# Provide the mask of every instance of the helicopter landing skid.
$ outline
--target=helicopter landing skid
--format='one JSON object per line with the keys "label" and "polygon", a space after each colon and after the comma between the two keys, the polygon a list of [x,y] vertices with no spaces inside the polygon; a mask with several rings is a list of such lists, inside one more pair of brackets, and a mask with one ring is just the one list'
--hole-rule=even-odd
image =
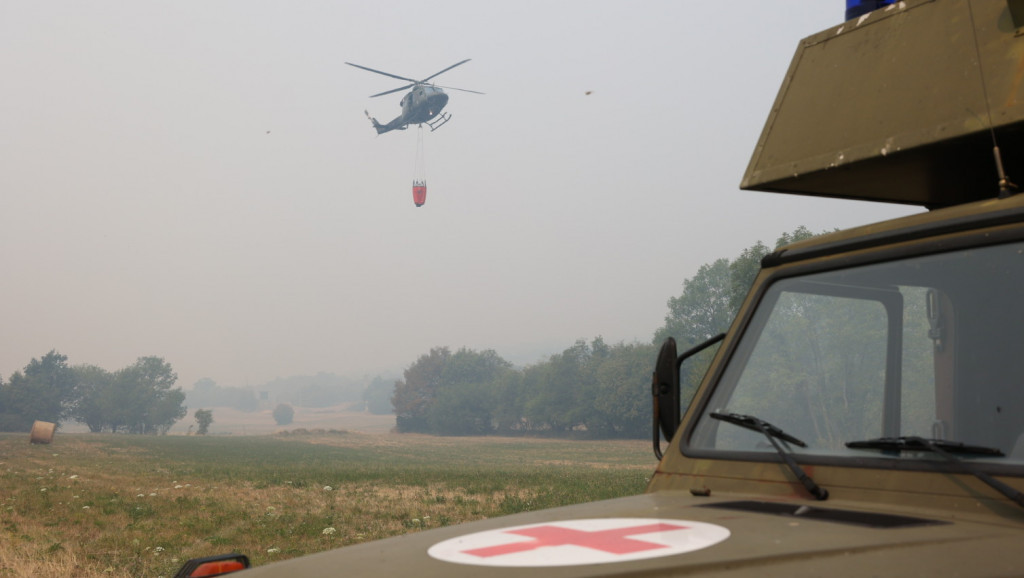
{"label": "helicopter landing skid", "polygon": [[430,128],[431,132],[436,130],[445,124],[449,121],[451,117],[451,113],[443,113],[438,116],[431,122],[426,123]]}

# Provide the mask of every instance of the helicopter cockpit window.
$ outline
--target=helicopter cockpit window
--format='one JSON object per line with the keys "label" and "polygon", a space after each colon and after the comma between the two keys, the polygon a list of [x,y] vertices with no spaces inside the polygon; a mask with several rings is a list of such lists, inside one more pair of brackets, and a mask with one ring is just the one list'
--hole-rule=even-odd
{"label": "helicopter cockpit window", "polygon": [[764,434],[709,417],[712,412],[754,416],[807,443],[807,447],[790,446],[794,455],[942,461],[941,457],[929,452],[864,450],[846,443],[904,436],[946,440],[994,449],[1005,455],[967,455],[978,462],[1024,465],[1024,391],[1019,376],[1024,374],[1024,317],[1017,303],[1024,278],[1024,244],[1016,243],[927,256],[779,280],[767,291],[689,439],[689,450],[775,453]]}

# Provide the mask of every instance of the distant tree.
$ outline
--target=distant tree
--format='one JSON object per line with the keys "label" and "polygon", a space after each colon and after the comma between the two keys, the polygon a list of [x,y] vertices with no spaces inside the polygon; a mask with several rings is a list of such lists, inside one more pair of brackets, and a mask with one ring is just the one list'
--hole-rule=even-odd
{"label": "distant tree", "polygon": [[172,388],[178,376],[169,365],[161,357],[139,357],[135,364],[118,371],[115,375],[115,384],[123,404],[119,411],[114,411],[116,425],[114,431],[120,426],[130,433],[155,434],[165,434],[174,424],[185,416],[187,411],[183,404],[186,395],[178,388]]}
{"label": "distant tree", "polygon": [[12,374],[7,384],[0,384],[0,429],[8,431],[28,431],[36,419],[58,424],[69,415],[75,402],[76,388],[75,374],[67,364],[67,357],[53,350],[38,359],[33,358],[23,370]]}
{"label": "distant tree", "polygon": [[292,423],[294,416],[294,410],[290,405],[281,403],[277,405],[273,411],[272,415],[276,423],[281,426],[288,425]]}
{"label": "distant tree", "polygon": [[665,319],[665,326],[657,332],[655,341],[659,343],[669,336],[673,336],[682,348],[702,342],[711,337],[726,330],[734,315],[731,305],[730,289],[731,285],[729,261],[723,258],[700,267],[695,276],[683,282],[683,291],[681,295],[670,298],[668,302],[669,312]]}
{"label": "distant tree", "polygon": [[404,373],[405,379],[396,382],[392,401],[396,414],[396,425],[399,432],[438,433],[448,435],[478,435],[493,431],[495,380],[512,366],[493,350],[477,351],[463,348],[453,353],[446,347],[432,348],[429,354],[422,356]]}
{"label": "distant tree", "polygon": [[524,416],[535,430],[561,434],[585,426],[593,407],[593,392],[587,390],[594,384],[591,359],[592,350],[585,340],[576,340],[574,345],[559,354],[552,355],[546,363],[538,364],[532,373],[533,379],[528,380],[525,392],[528,398],[524,405]]}
{"label": "distant tree", "polygon": [[429,432],[428,416],[440,386],[445,365],[451,356],[450,350],[446,347],[435,347],[427,354],[423,355],[404,372],[404,380],[399,380],[395,384],[392,402],[396,415],[396,429],[400,432]]}
{"label": "distant tree", "polygon": [[[694,277],[684,280],[682,294],[668,300],[669,313],[665,318],[665,325],[656,332],[654,342],[658,345],[670,336],[674,337],[681,348],[687,348],[702,342],[726,330],[738,311],[760,269],[761,260],[772,250],[759,240],[732,261],[722,258],[700,267]],[[776,241],[775,248],[815,236],[806,227],[801,226],[790,233],[783,233]]]}
{"label": "distant tree", "polygon": [[115,376],[106,370],[95,365],[80,365],[73,368],[76,376],[78,395],[70,416],[74,420],[86,424],[91,432],[96,433],[100,432],[109,425],[109,415],[112,409],[116,407],[117,403],[116,395],[113,391]]}
{"label": "distant tree", "polygon": [[478,351],[462,348],[451,356],[444,368],[437,397],[429,413],[428,421],[431,433],[447,435],[485,435],[493,432],[496,404],[496,380],[511,368],[511,364],[502,358],[493,350]]}
{"label": "distant tree", "polygon": [[734,313],[738,311],[760,269],[761,260],[771,251],[760,240],[752,246],[747,248],[729,264],[730,281],[729,294],[729,300],[730,310]]}
{"label": "distant tree", "polygon": [[194,415],[197,425],[196,435],[207,435],[210,425],[214,422],[212,410],[202,409],[197,409]]}
{"label": "distant tree", "polygon": [[774,250],[788,244],[814,237],[816,235],[803,225],[791,232],[783,232],[775,242],[775,249],[771,249],[759,241],[752,246],[746,249],[735,259],[730,264],[730,304],[733,311],[738,311],[760,269],[762,259]]}
{"label": "distant tree", "polygon": [[612,347],[609,353],[595,369],[595,380],[593,413],[588,422],[588,430],[599,437],[614,437],[641,438],[650,435],[651,421],[651,400],[648,394],[650,387],[650,376],[657,353],[655,346],[650,344],[620,344]]}

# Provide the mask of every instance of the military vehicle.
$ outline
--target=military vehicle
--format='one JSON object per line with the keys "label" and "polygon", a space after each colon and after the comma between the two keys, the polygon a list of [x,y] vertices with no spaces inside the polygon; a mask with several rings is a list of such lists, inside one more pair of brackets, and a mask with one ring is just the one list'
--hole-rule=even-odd
{"label": "military vehicle", "polygon": [[[1024,574],[1024,199],[1012,182],[1024,177],[1024,0],[905,0],[860,15],[801,41],[740,186],[755,190],[922,205],[929,211],[798,242],[769,254],[728,332],[677,356],[675,341],[664,344],[654,374],[655,427],[669,440],[651,478],[643,495],[491,519],[362,544],[246,570],[250,576],[670,576],[1003,576]],[[714,356],[693,395],[681,396],[679,377],[705,345]]]}

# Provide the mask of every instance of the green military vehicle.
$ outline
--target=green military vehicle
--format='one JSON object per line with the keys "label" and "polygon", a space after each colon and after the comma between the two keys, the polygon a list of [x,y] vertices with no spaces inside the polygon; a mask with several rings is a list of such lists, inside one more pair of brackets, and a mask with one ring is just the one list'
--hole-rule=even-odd
{"label": "green military vehicle", "polygon": [[[1024,575],[1024,204],[1013,181],[1024,178],[1024,0],[880,0],[878,9],[851,0],[845,22],[801,41],[741,185],[746,189],[922,205],[928,212],[797,242],[769,255],[728,332],[679,355],[672,339],[664,345],[653,376],[655,452],[662,457],[643,495],[492,519],[362,544],[246,570],[251,576],[670,576],[1001,576]],[[703,346],[715,355],[693,395],[680,396],[680,367],[686,374]]]}

